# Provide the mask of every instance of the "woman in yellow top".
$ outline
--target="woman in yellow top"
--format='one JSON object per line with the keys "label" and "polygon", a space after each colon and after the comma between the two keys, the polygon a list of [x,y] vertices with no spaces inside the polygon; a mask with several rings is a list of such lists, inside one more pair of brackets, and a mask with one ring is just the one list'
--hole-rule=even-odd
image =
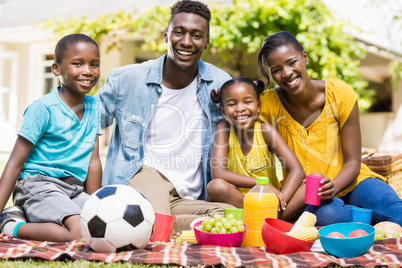
{"label": "woman in yellow top", "polygon": [[[271,187],[278,197],[280,204],[279,218],[286,217],[286,214],[295,213],[285,208],[287,203],[289,207],[295,207],[291,198],[302,184],[305,175],[300,164],[295,155],[282,139],[276,129],[269,124],[257,122],[260,108],[259,96],[266,86],[262,81],[253,81],[247,78],[238,77],[225,82],[219,90],[211,92],[211,98],[213,102],[220,103],[220,109],[226,120],[219,123],[217,127],[211,162],[212,181],[207,186],[208,201],[221,201],[242,208],[245,193],[256,184],[256,176],[263,176],[269,177]],[[282,159],[284,169],[288,171],[286,182],[282,188],[275,174],[275,167],[270,151]]]}
{"label": "woman in yellow top", "polygon": [[261,72],[267,79],[271,76],[279,87],[265,91],[261,97],[261,119],[275,126],[287,144],[295,153],[302,165],[306,174],[322,174],[325,178],[321,180],[321,185],[319,192],[322,201],[319,206],[310,206],[306,208],[301,195],[296,197],[299,201],[297,209],[301,212],[305,209],[317,215],[317,225],[325,225],[340,222],[350,221],[350,208],[354,206],[373,209],[372,224],[382,221],[391,221],[402,225],[402,202],[394,190],[388,185],[383,177],[373,172],[361,162],[361,138],[359,120],[359,112],[356,94],[350,86],[337,79],[311,80],[307,74],[308,57],[302,46],[291,33],[283,31],[268,36],[263,43],[258,56],[258,65]]}

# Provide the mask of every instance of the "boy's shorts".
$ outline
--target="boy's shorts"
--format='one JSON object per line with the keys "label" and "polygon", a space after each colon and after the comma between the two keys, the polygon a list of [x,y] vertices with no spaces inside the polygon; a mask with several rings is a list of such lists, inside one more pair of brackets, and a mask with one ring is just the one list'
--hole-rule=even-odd
{"label": "boy's shorts", "polygon": [[[68,216],[80,214],[85,201],[89,198],[88,194],[84,192],[84,188],[80,182],[74,178],[63,179],[50,177],[38,174],[37,174],[18,181],[14,189],[13,196],[14,205],[22,206],[25,211],[28,222],[36,223],[53,222],[63,226],[63,220]],[[77,182],[77,184],[71,183],[69,179]]]}

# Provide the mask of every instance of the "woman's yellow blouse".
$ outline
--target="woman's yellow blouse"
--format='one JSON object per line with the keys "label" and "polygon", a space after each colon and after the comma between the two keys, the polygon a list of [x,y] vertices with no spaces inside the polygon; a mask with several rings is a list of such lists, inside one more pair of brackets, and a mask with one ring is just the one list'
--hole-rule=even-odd
{"label": "woman's yellow blouse", "polygon": [[[261,110],[260,114],[261,120],[269,123],[276,127],[280,134],[288,145],[295,153],[302,165],[306,174],[314,172],[319,172],[333,180],[343,167],[343,158],[340,131],[350,114],[357,100],[357,95],[349,85],[336,78],[325,79],[325,105],[319,117],[310,125],[306,128],[293,119],[283,106],[275,90],[273,89],[266,90],[261,97]],[[338,193],[338,197],[344,196],[349,192],[359,183],[365,179],[371,177],[377,177],[386,181],[386,179],[372,171],[362,162],[360,174],[354,182],[342,192]]]}

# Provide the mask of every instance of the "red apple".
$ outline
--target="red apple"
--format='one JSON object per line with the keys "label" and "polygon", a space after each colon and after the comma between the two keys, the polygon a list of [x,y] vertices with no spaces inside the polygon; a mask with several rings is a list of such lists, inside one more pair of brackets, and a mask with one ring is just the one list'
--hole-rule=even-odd
{"label": "red apple", "polygon": [[351,232],[350,233],[348,236],[349,238],[358,237],[364,236],[369,234],[365,231],[361,229],[356,229],[358,230],[355,230]]}
{"label": "red apple", "polygon": [[342,233],[336,232],[331,232],[331,233],[327,235],[327,237],[334,238],[345,238],[345,237]]}

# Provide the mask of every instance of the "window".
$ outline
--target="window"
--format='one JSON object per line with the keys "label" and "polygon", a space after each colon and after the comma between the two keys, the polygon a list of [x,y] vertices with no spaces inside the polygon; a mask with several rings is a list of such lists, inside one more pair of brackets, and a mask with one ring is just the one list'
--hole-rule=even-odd
{"label": "window", "polygon": [[390,79],[384,79],[383,83],[378,83],[370,81],[369,84],[368,88],[373,89],[375,90],[374,101],[373,105],[369,108],[369,112],[392,112],[392,106],[393,90],[392,85],[390,81]]}
{"label": "window", "polygon": [[45,55],[43,63],[43,69],[44,73],[43,77],[44,81],[43,86],[44,86],[43,93],[44,95],[56,89],[58,85],[60,85],[59,79],[53,75],[51,65],[52,67],[54,56],[53,54],[48,54],[50,55]]}

